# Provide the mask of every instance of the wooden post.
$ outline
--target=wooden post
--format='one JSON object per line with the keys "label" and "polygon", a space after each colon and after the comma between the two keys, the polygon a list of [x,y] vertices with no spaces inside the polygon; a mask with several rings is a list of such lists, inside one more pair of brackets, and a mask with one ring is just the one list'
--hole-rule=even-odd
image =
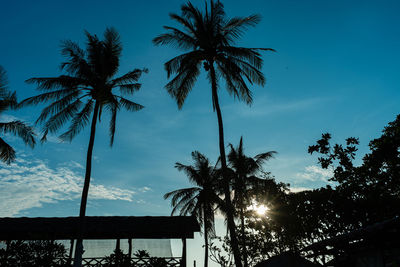
{"label": "wooden post", "polygon": [[116,247],[115,251],[116,259],[116,265],[119,266],[120,262],[120,258],[122,255],[120,248],[120,239],[117,239],[116,242]]}
{"label": "wooden post", "polygon": [[181,267],[186,267],[187,265],[187,257],[186,242],[186,238],[183,238],[182,241],[182,252]]}
{"label": "wooden post", "polygon": [[120,239],[117,239],[116,242],[116,249],[117,251],[120,250]]}
{"label": "wooden post", "polygon": [[129,238],[128,241],[128,246],[129,244],[128,250],[129,258],[131,261],[132,251],[132,238]]}
{"label": "wooden post", "polygon": [[71,265],[73,253],[74,245],[74,239],[71,239],[70,242],[69,257],[68,261],[68,265]]}

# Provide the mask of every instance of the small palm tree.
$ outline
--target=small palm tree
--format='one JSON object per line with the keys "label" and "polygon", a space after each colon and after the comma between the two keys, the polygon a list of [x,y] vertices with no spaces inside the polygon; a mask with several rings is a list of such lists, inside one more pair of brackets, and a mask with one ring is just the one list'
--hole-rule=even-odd
{"label": "small palm tree", "polygon": [[193,151],[192,156],[195,166],[188,165],[184,165],[180,163],[176,163],[175,167],[180,171],[185,172],[189,179],[196,187],[193,187],[175,190],[164,195],[165,199],[171,198],[171,205],[173,206],[172,215],[178,213],[181,215],[190,215],[195,216],[204,230],[205,251],[204,266],[208,267],[208,239],[215,235],[214,220],[214,210],[220,205],[222,200],[217,196],[218,183],[218,172],[215,166],[211,166],[209,160],[203,155],[197,151]]}
{"label": "small palm tree", "polygon": [[265,79],[261,71],[263,60],[262,62],[260,51],[264,50],[275,51],[269,48],[248,48],[234,46],[235,41],[240,38],[246,29],[251,26],[255,26],[261,19],[257,14],[246,17],[235,17],[230,19],[226,18],[222,2],[211,0],[204,13],[189,2],[181,7],[182,15],[173,14],[169,16],[182,26],[183,30],[174,27],[163,26],[168,32],[160,35],[152,40],[157,45],[163,45],[172,44],[185,51],[185,53],[173,58],[164,64],[168,77],[175,76],[165,87],[170,95],[176,99],[179,108],[181,108],[188,94],[194,86],[202,66],[207,73],[208,78],[211,84],[212,100],[213,107],[217,114],[219,130],[219,145],[222,171],[225,181],[224,190],[226,205],[228,228],[236,266],[241,267],[241,259],[236,236],[234,219],[229,187],[229,180],[226,173],[226,160],[222,116],[218,98],[219,76],[225,81],[228,92],[248,104],[252,103],[251,91],[246,83],[264,85]]}
{"label": "small palm tree", "polygon": [[[17,136],[21,138],[23,142],[33,148],[35,144],[35,134],[32,127],[28,126],[24,122],[17,120],[9,122],[0,122],[0,132],[3,134],[12,134]],[[7,79],[5,70],[0,65],[0,114],[9,109],[14,109],[17,105],[16,92],[11,93],[7,87]],[[11,162],[15,161],[16,153],[14,149],[0,136],[0,160],[7,164],[11,164]]]}
{"label": "small palm tree", "polygon": [[[52,103],[43,109],[36,123],[42,124],[42,141],[46,140],[47,133],[57,133],[68,121],[72,121],[69,127],[60,137],[61,140],[71,141],[87,124],[91,123],[89,143],[87,153],[85,177],[80,209],[80,217],[84,217],[86,212],[86,206],[90,181],[92,162],[92,157],[97,121],[100,121],[103,110],[109,111],[111,117],[109,125],[110,147],[113,143],[116,127],[116,117],[119,109],[124,108],[129,111],[138,111],[144,107],[124,97],[130,95],[141,88],[141,84],[137,82],[143,72],[147,72],[147,69],[135,69],[120,77],[114,78],[118,71],[122,47],[119,35],[114,28],[107,28],[104,34],[104,40],[100,40],[96,35],[92,35],[86,32],[87,42],[86,51],[80,48],[77,43],[65,40],[62,44],[62,54],[67,57],[67,61],[60,66],[68,74],[55,77],[47,78],[31,78],[26,82],[37,84],[38,89],[45,92],[36,96],[28,98],[21,102],[19,106],[34,105],[45,102],[51,101]],[[77,252],[75,258],[75,264],[81,264],[82,240],[77,241]],[[114,94],[115,89],[119,90],[120,95]]]}
{"label": "small palm tree", "polygon": [[269,184],[270,180],[261,179],[258,175],[262,170],[262,164],[273,157],[278,152],[274,151],[259,154],[253,157],[249,157],[244,154],[243,139],[241,136],[239,144],[236,148],[231,144],[229,144],[231,150],[228,155],[228,159],[229,167],[233,170],[233,174],[231,176],[231,187],[234,192],[233,204],[235,206],[240,219],[241,226],[242,248],[244,263],[245,267],[248,266],[246,246],[245,243],[245,226],[244,217],[246,209],[251,203],[253,197],[257,192],[257,190],[262,190],[266,184]]}

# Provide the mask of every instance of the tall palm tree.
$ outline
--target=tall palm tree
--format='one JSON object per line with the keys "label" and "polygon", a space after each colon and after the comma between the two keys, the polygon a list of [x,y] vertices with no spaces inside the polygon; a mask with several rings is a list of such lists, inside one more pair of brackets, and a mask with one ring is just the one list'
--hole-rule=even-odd
{"label": "tall palm tree", "polygon": [[[104,33],[104,40],[100,40],[96,35],[92,35],[86,32],[87,42],[86,50],[81,49],[76,42],[64,41],[62,45],[62,54],[67,57],[67,61],[60,66],[67,74],[56,77],[32,78],[26,81],[38,85],[38,90],[45,91],[44,93],[28,98],[21,102],[19,106],[32,105],[51,101],[51,104],[44,108],[36,122],[43,125],[42,130],[43,136],[41,140],[45,141],[48,133],[55,133],[62,128],[67,122],[71,121],[69,128],[59,138],[70,142],[90,121],[90,137],[87,151],[86,168],[79,217],[85,217],[90,180],[92,163],[92,153],[94,144],[97,121],[100,121],[103,110],[109,111],[111,118],[109,124],[110,146],[113,145],[116,126],[116,117],[119,109],[124,108],[129,111],[138,111],[144,107],[124,97],[140,89],[141,84],[137,82],[143,72],[147,72],[147,69],[135,69],[118,78],[114,78],[118,71],[122,47],[119,35],[115,29],[107,28]],[[75,264],[81,264],[82,240],[78,240],[75,258]],[[117,88],[120,94],[114,94]]]}
{"label": "tall palm tree", "polygon": [[167,32],[153,39],[154,44],[159,45],[172,44],[186,52],[164,63],[168,78],[175,74],[175,77],[165,86],[170,95],[176,99],[179,108],[181,108],[188,94],[194,85],[199,74],[202,66],[206,72],[211,85],[213,108],[217,115],[219,130],[219,144],[222,172],[225,180],[224,191],[227,210],[227,219],[230,238],[236,265],[242,267],[241,259],[236,236],[233,212],[229,189],[229,180],[226,174],[226,160],[222,116],[219,103],[218,94],[219,78],[221,77],[225,82],[228,92],[248,104],[252,103],[251,91],[246,83],[264,85],[265,79],[261,71],[263,61],[259,51],[264,50],[275,51],[269,48],[248,48],[234,46],[234,42],[239,39],[247,28],[256,25],[260,20],[260,16],[254,15],[243,17],[226,18],[222,2],[211,0],[209,8],[207,4],[204,13],[189,2],[181,7],[182,15],[170,14],[170,17],[182,26],[183,30],[174,27],[164,26]]}
{"label": "tall palm tree", "polygon": [[179,212],[180,215],[190,215],[195,216],[204,230],[205,253],[204,266],[208,267],[208,242],[209,238],[215,235],[214,220],[214,211],[221,201],[222,201],[217,194],[218,182],[217,176],[218,172],[215,166],[211,166],[209,160],[203,155],[197,151],[192,152],[192,154],[194,165],[184,165],[180,163],[176,163],[175,167],[180,171],[183,171],[195,186],[193,187],[175,190],[164,195],[165,199],[171,198],[171,205],[173,206],[172,215]]}
{"label": "tall palm tree", "polygon": [[[3,134],[12,134],[17,136],[21,138],[25,144],[33,148],[35,144],[35,134],[32,127],[28,126],[23,122],[19,120],[7,122],[0,122],[0,132]],[[14,109],[17,105],[17,100],[15,92],[11,93],[7,87],[7,80],[6,73],[3,67],[0,65],[0,114],[9,109]],[[15,161],[16,153],[12,146],[11,146],[0,136],[0,160],[7,164],[11,164],[11,162]]]}
{"label": "tall palm tree", "polygon": [[231,144],[229,144],[231,150],[228,155],[228,159],[229,167],[233,170],[233,174],[231,176],[231,186],[234,193],[233,203],[236,208],[240,220],[242,241],[241,239],[244,265],[246,267],[248,266],[245,233],[245,224],[244,217],[246,209],[251,203],[253,196],[257,194],[257,190],[262,190],[265,185],[269,183],[269,180],[259,178],[259,175],[262,170],[262,164],[273,157],[278,152],[274,151],[271,151],[259,154],[253,157],[249,157],[244,154],[243,139],[241,136],[239,144],[236,148]]}

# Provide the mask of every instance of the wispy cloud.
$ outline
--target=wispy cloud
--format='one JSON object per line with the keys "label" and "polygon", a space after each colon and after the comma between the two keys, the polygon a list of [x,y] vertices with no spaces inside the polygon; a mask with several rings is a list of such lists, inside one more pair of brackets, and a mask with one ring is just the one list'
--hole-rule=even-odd
{"label": "wispy cloud", "polygon": [[290,192],[295,193],[299,192],[312,190],[312,188],[304,187],[290,187],[289,190]]}
{"label": "wispy cloud", "polygon": [[312,165],[305,167],[305,171],[296,174],[296,177],[301,180],[305,180],[313,182],[319,181],[328,182],[328,179],[332,177],[333,173],[332,169],[324,169],[316,165]]}
{"label": "wispy cloud", "polygon": [[232,110],[233,114],[245,117],[255,117],[281,113],[308,109],[313,107],[325,101],[325,99],[321,98],[314,98],[302,99],[294,101],[288,101],[282,102],[264,98],[265,99],[257,99],[257,102],[250,108],[245,105],[228,105],[223,108],[226,110]]}
{"label": "wispy cloud", "polygon": [[[8,166],[1,163],[0,176],[0,217],[7,216],[17,216],[21,211],[36,207],[40,207],[45,203],[54,203],[64,200],[72,200],[79,199],[81,195],[83,181],[82,168],[81,164],[72,161],[67,163],[62,164],[55,168],[49,167],[45,161],[37,159],[32,160],[29,158],[19,157],[16,162]],[[102,185],[92,182],[89,194],[89,199],[94,200],[98,199],[109,200],[122,200],[132,202],[136,193],[134,190]],[[151,189],[149,188],[141,188],[142,193]]]}

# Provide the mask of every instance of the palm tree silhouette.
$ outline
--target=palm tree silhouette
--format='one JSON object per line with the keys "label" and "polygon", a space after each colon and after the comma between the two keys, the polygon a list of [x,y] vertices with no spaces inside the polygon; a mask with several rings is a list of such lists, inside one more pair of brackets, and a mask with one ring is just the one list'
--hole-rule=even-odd
{"label": "palm tree silhouette", "polygon": [[[38,90],[45,91],[44,93],[28,98],[21,102],[19,106],[32,105],[52,101],[52,103],[43,109],[36,123],[42,124],[43,141],[45,141],[48,133],[55,133],[60,129],[70,120],[70,127],[60,136],[61,140],[71,141],[89,122],[91,117],[90,138],[87,153],[85,177],[79,216],[84,218],[86,211],[86,207],[89,188],[92,163],[92,155],[97,121],[101,119],[103,109],[109,112],[111,117],[109,125],[110,146],[113,145],[116,126],[116,117],[119,109],[124,108],[129,111],[138,111],[144,107],[123,97],[130,95],[141,88],[141,84],[137,82],[143,72],[147,72],[147,69],[135,69],[118,78],[113,78],[118,71],[122,47],[119,35],[115,29],[107,28],[104,33],[104,40],[100,40],[97,36],[86,32],[87,42],[86,51],[80,48],[77,43],[65,40],[62,44],[62,54],[67,57],[67,61],[60,66],[69,75],[47,78],[32,78],[26,81],[38,85]],[[81,264],[82,240],[78,240],[75,258],[75,264]],[[119,89],[119,95],[113,93],[113,89]]]}
{"label": "palm tree silhouette", "polygon": [[221,200],[217,194],[218,186],[218,171],[214,165],[214,167],[210,165],[209,159],[197,151],[192,152],[192,154],[194,165],[184,165],[180,163],[176,163],[175,167],[180,171],[183,171],[195,186],[193,187],[175,190],[164,195],[165,199],[171,198],[171,205],[173,206],[172,215],[178,213],[181,215],[191,215],[195,216],[204,230],[205,253],[204,266],[208,267],[208,242],[209,238],[215,235],[214,220],[214,210],[221,204]]}
{"label": "palm tree silhouette", "polygon": [[261,179],[258,175],[262,170],[262,164],[273,157],[278,152],[274,151],[271,151],[259,154],[253,157],[249,157],[244,154],[243,139],[241,136],[239,144],[236,148],[231,144],[229,144],[231,150],[228,155],[228,160],[229,166],[233,171],[231,178],[231,186],[234,193],[233,203],[240,218],[242,241],[241,239],[244,265],[246,267],[248,266],[245,233],[245,226],[244,217],[246,209],[251,204],[250,202],[255,195],[265,187],[265,185],[269,184],[269,180]]}
{"label": "palm tree silhouette", "polygon": [[224,179],[224,190],[226,205],[228,228],[236,266],[242,267],[235,228],[234,217],[229,188],[229,180],[226,174],[226,160],[222,117],[218,97],[218,81],[221,76],[225,82],[228,92],[248,104],[252,103],[251,91],[246,83],[264,85],[265,79],[261,70],[263,61],[259,50],[275,51],[269,48],[249,48],[233,46],[235,41],[240,38],[246,29],[251,26],[255,26],[261,19],[257,14],[246,17],[235,17],[230,19],[226,18],[222,2],[211,0],[209,9],[207,3],[204,13],[189,2],[181,7],[182,15],[170,14],[171,18],[179,23],[184,29],[183,31],[173,27],[163,26],[168,32],[160,35],[153,39],[154,44],[159,45],[173,44],[186,52],[174,58],[164,64],[169,79],[172,74],[176,76],[165,86],[170,95],[176,99],[179,108],[181,108],[188,94],[194,85],[199,74],[202,64],[211,84],[213,108],[217,115],[219,130],[219,145],[222,171]]}
{"label": "palm tree silhouette", "polygon": [[[0,122],[0,132],[4,134],[12,134],[17,136],[21,138],[25,144],[33,148],[35,144],[35,134],[32,127],[28,126],[23,122],[19,120],[8,122]],[[6,86],[8,85],[6,73],[3,67],[0,65],[0,114],[9,109],[16,108],[17,104],[16,92],[11,93]],[[0,160],[4,162],[9,165],[11,162],[15,161],[16,153],[12,146],[9,145],[4,139],[0,137]]]}

